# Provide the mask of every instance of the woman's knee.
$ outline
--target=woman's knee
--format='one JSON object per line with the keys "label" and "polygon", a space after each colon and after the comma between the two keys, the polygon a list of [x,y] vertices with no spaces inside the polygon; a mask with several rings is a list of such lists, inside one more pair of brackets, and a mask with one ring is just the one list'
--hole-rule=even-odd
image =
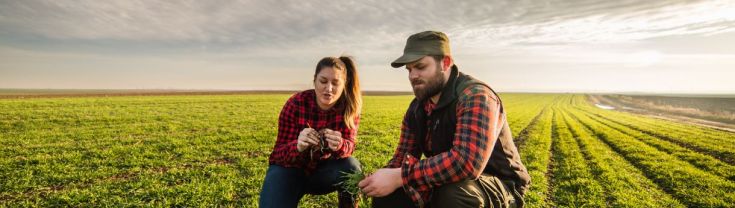
{"label": "woman's knee", "polygon": [[301,169],[295,168],[286,168],[281,166],[275,165],[270,165],[266,173],[263,184],[263,190],[273,190],[277,192],[284,191],[280,189],[298,189],[305,177],[305,173]]}
{"label": "woman's knee", "polygon": [[324,163],[319,169],[327,170],[337,172],[337,173],[342,172],[352,172],[361,171],[361,165],[359,161],[353,157],[346,157],[348,158],[343,158],[332,160],[330,160]]}
{"label": "woman's knee", "polygon": [[289,168],[278,165],[270,165],[266,172],[265,180],[268,181],[269,177],[274,182],[280,182],[284,181],[288,182],[291,180],[297,181],[301,178],[305,177],[305,173],[303,169],[297,168]]}
{"label": "woman's knee", "polygon": [[341,166],[342,166],[344,170],[347,170],[351,172],[361,171],[361,164],[358,160],[353,157],[349,157],[342,159],[343,161]]}
{"label": "woman's knee", "polygon": [[343,182],[345,173],[349,173],[359,171],[361,170],[359,161],[351,157],[346,158],[336,159],[326,161],[319,165],[315,171],[308,178],[307,183],[308,185],[307,192],[313,194],[325,194],[339,189],[341,187],[334,185]]}
{"label": "woman's knee", "polygon": [[260,195],[259,204],[260,207],[281,207],[286,206],[291,207],[296,205],[304,193],[303,181],[305,177],[302,169],[288,168],[276,165],[271,165],[268,169],[264,180]]}

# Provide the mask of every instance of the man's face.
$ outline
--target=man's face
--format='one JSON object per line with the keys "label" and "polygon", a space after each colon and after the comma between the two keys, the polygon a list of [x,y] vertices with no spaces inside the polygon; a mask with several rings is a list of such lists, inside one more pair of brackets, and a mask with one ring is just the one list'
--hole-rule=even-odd
{"label": "man's face", "polygon": [[416,61],[405,65],[409,73],[409,79],[416,97],[420,100],[425,100],[441,92],[444,86],[444,82],[445,78],[442,72],[441,64],[432,57],[430,56],[426,56]]}

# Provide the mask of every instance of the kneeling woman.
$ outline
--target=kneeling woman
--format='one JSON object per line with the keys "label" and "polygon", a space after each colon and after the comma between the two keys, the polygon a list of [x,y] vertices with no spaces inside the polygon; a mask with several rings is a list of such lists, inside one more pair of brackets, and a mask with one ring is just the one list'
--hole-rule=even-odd
{"label": "kneeling woman", "polygon": [[354,61],[348,57],[326,57],[318,62],[314,76],[314,89],[307,90],[293,95],[286,103],[280,113],[278,125],[278,135],[274,149],[270,156],[268,168],[260,197],[259,204],[260,208],[279,207],[297,207],[299,200],[306,194],[320,195],[338,191],[339,207],[356,207],[356,202],[350,194],[341,190],[337,184],[342,181],[342,172],[352,172],[360,170],[360,163],[351,156],[355,146],[362,100],[358,77]]}

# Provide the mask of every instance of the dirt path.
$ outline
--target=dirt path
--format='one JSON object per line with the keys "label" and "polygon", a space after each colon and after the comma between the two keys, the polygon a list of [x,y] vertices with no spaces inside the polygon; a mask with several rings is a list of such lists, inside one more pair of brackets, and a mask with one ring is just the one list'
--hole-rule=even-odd
{"label": "dirt path", "polygon": [[598,95],[589,95],[588,98],[591,103],[596,104],[600,104],[614,107],[616,111],[620,111],[633,113],[655,118],[678,122],[682,122],[706,127],[727,131],[735,133],[735,125],[733,124],[726,123],[695,118],[684,116],[677,115],[669,113],[664,113],[657,111],[653,111],[648,109],[640,108],[635,108],[624,104],[613,99],[608,98],[604,96]]}

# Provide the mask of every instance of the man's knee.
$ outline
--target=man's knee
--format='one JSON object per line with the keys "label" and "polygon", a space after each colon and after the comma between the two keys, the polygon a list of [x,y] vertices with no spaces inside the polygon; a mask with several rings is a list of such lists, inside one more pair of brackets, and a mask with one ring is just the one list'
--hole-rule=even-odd
{"label": "man's knee", "polygon": [[435,188],[435,189],[432,195],[431,204],[437,207],[485,207],[485,197],[479,184],[474,180],[467,180],[464,181],[448,184]]}
{"label": "man's knee", "polygon": [[416,207],[413,201],[407,196],[402,188],[398,188],[392,193],[386,196],[382,197],[374,197],[373,200],[372,207],[377,208],[385,208],[398,207],[409,208]]}

